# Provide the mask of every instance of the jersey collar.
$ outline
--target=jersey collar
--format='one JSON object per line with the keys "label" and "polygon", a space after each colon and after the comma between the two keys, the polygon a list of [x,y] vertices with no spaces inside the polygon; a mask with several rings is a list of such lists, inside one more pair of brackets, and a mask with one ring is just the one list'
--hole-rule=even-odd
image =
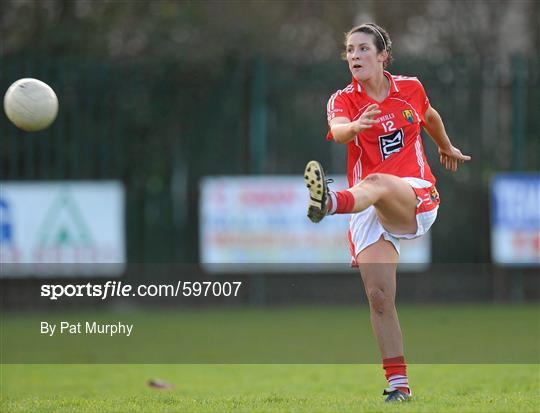
{"label": "jersey collar", "polygon": [[[390,89],[389,94],[394,93],[398,93],[399,89],[393,77],[388,71],[383,71],[384,74],[388,79],[390,83]],[[358,92],[358,93],[362,93],[363,91],[360,82],[357,81],[353,75],[352,81],[354,88],[354,90]]]}

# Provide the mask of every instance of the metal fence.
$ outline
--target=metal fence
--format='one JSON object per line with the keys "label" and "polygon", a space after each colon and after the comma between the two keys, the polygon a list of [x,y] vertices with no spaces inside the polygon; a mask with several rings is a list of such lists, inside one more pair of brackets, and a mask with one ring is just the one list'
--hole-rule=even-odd
{"label": "metal fence", "polygon": [[[331,173],[345,173],[345,147],[325,141],[326,125],[325,108],[328,97],[351,80],[344,62],[333,61],[313,66],[279,61],[230,59],[225,67],[216,68],[185,62],[113,61],[43,60],[12,56],[2,58],[0,65],[0,89],[6,90],[10,83],[21,77],[37,77],[49,83],[56,91],[60,101],[59,119],[48,130],[32,134],[20,132],[3,117],[0,121],[0,171],[2,180],[79,180],[120,179],[127,188],[127,247],[129,262],[198,262],[198,181],[204,175],[263,173],[274,174],[301,174],[306,160],[320,159]],[[540,165],[540,120],[536,113],[540,109],[539,62],[517,56],[506,66],[493,62],[460,58],[438,63],[397,58],[392,73],[419,76],[433,105],[441,113],[454,144],[473,156],[473,162],[454,175],[442,170],[437,164],[436,148],[426,138],[425,145],[443,200],[437,225],[433,229],[433,259],[438,262],[489,262],[489,180],[494,172],[505,170],[538,170]]]}

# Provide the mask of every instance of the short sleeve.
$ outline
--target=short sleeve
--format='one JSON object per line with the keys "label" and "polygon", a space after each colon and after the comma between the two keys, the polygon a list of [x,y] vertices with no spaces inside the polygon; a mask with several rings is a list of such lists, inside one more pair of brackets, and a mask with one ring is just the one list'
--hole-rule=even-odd
{"label": "short sleeve", "polygon": [[421,120],[421,125],[424,125],[425,121],[425,114],[430,105],[429,99],[421,82],[418,80],[418,86],[415,98],[415,105],[419,113]]}
{"label": "short sleeve", "polygon": [[349,109],[346,98],[343,95],[341,90],[339,90],[330,97],[327,104],[327,112],[328,132],[326,136],[327,140],[334,140],[330,130],[330,121],[337,117],[344,117],[350,119],[352,118]]}

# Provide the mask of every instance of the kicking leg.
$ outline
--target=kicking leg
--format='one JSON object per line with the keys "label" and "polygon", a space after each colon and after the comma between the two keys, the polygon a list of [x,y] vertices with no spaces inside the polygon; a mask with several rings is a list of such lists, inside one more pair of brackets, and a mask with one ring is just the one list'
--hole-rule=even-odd
{"label": "kicking leg", "polygon": [[305,166],[304,179],[309,192],[308,217],[313,222],[320,222],[327,214],[342,213],[355,213],[363,211],[372,205],[376,208],[381,223],[389,232],[400,234],[416,233],[417,229],[416,216],[416,206],[418,201],[412,187],[402,178],[387,174],[377,173],[368,176],[358,184],[346,190],[335,192],[328,190],[326,177],[320,163],[316,161],[311,161]]}
{"label": "kicking leg", "polygon": [[[398,234],[403,234],[416,233],[417,229],[416,214],[416,206],[418,201],[415,193],[411,186],[403,179],[392,175],[376,173],[368,176],[360,183],[345,191],[338,192],[335,197],[331,193],[328,199],[335,200],[337,204],[349,205],[345,212],[352,213],[360,212],[372,205],[375,207],[379,218],[384,228],[390,232]],[[353,203],[351,207],[349,202],[343,202],[344,199],[350,197],[352,194]],[[341,205],[337,205],[336,212],[344,212]]]}

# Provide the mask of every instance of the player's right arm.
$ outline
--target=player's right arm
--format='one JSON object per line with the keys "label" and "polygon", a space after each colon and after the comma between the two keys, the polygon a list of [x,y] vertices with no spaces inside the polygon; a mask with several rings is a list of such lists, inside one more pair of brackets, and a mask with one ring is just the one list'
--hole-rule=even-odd
{"label": "player's right arm", "polygon": [[358,134],[367,129],[372,127],[372,125],[378,123],[378,120],[374,120],[373,117],[381,113],[377,104],[373,104],[368,106],[359,118],[353,121],[346,117],[336,117],[330,120],[329,125],[331,134],[334,140],[338,143],[346,144],[354,139]]}

